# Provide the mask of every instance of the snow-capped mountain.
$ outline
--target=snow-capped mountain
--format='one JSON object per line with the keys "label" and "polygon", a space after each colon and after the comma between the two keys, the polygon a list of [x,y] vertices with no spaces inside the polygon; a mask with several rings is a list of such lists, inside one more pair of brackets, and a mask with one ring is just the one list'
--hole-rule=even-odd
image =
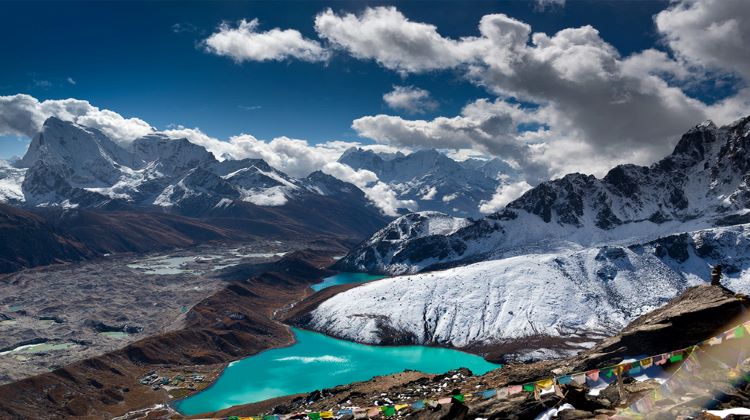
{"label": "snow-capped mountain", "polygon": [[[228,160],[220,161],[204,148],[185,139],[172,139],[157,133],[140,138],[127,145],[115,143],[100,131],[51,117],[33,139],[25,156],[14,165],[4,164],[0,167],[0,202],[31,207],[120,209],[131,208],[158,210],[194,217],[249,219],[264,218],[272,222],[271,208],[277,209],[277,216],[309,221],[317,230],[325,231],[325,225],[340,226],[348,220],[357,225],[355,229],[372,232],[387,220],[356,186],[340,181],[321,173],[315,173],[303,179],[293,178],[273,168],[261,159]],[[337,220],[329,222],[327,217],[333,213],[330,206],[337,206],[351,214],[350,218],[337,216]]]}
{"label": "snow-capped mountain", "polygon": [[[473,222],[440,214],[412,214],[397,218],[337,263],[340,269],[405,275],[357,287],[326,300],[304,318],[304,325],[330,334],[369,343],[431,343],[465,347],[498,346],[511,357],[532,358],[576,352],[599,337],[612,333],[633,319],[665,302],[688,287],[708,280],[712,264],[724,265],[725,285],[736,291],[750,292],[750,208],[748,180],[750,165],[750,116],[720,129],[709,122],[699,125],[682,136],[673,153],[650,167],[625,165],[614,168],[602,179],[576,173],[538,185],[497,213]],[[447,228],[431,230],[432,221]]]}
{"label": "snow-capped mountain", "polygon": [[[636,242],[680,232],[736,223],[745,220],[750,207],[750,189],[748,185],[750,162],[750,116],[720,129],[709,122],[697,126],[681,137],[672,154],[649,167],[623,165],[613,168],[602,180],[590,175],[574,174],[540,184],[506,206],[504,210],[473,222],[449,235],[390,237],[386,233],[402,222],[398,219],[363,243],[340,261],[339,266],[345,269],[396,274],[420,271],[426,268],[465,263],[527,253],[611,243],[615,241]],[[424,246],[441,250],[437,253],[425,251]]]}
{"label": "snow-capped mountain", "polygon": [[651,242],[626,246],[602,246],[569,251],[531,254],[480,262],[460,267],[381,280],[345,291],[323,302],[306,317],[305,326],[339,337],[367,343],[384,344],[432,344],[468,347],[496,346],[505,349],[508,358],[535,359],[575,353],[598,339],[612,334],[637,317],[659,307],[689,287],[706,282],[711,264],[724,263],[725,286],[737,292],[750,293],[750,225],[746,224],[667,236]]}
{"label": "snow-capped mountain", "polygon": [[466,217],[481,217],[479,209],[482,202],[490,200],[500,184],[519,176],[508,164],[499,159],[485,160],[474,159],[458,162],[435,150],[422,150],[406,155],[399,153],[387,154],[352,147],[343,153],[338,161],[355,169],[365,169],[373,172],[397,194],[399,199],[416,201],[420,211],[438,211],[455,216]]}

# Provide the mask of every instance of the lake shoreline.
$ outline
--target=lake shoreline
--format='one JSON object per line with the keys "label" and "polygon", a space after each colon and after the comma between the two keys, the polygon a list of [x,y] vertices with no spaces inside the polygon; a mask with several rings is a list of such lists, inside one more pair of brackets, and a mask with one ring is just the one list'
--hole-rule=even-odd
{"label": "lake shoreline", "polygon": [[[443,346],[432,343],[425,345],[410,344],[397,345],[364,344],[328,335],[324,333],[300,328],[296,321],[301,314],[308,313],[321,302],[340,292],[383,278],[382,276],[372,275],[372,280],[362,278],[368,275],[359,273],[339,273],[324,280],[316,285],[330,281],[333,285],[308,295],[303,299],[273,312],[273,319],[292,333],[289,344],[276,346],[246,357],[224,364],[221,372],[208,387],[170,404],[172,408],[181,414],[192,417],[203,416],[219,411],[228,410],[236,406],[245,406],[249,404],[265,406],[269,400],[284,400],[311,392],[315,389],[332,387],[347,386],[357,383],[369,381],[374,377],[385,375],[392,375],[399,372],[377,371],[370,376],[359,376],[351,380],[341,379],[342,383],[332,383],[321,386],[312,386],[306,391],[296,389],[282,395],[269,395],[269,397],[246,403],[235,404],[213,410],[206,411],[185,409],[182,404],[199,394],[209,395],[215,391],[221,395],[215,388],[221,381],[231,381],[230,368],[236,364],[250,363],[263,357],[269,352],[288,349],[301,344],[297,337],[301,334],[309,340],[312,336],[327,343],[320,343],[318,347],[331,349],[336,347],[336,343],[345,343],[350,346],[367,349],[379,349],[378,353],[418,351],[427,353],[419,358],[423,364],[430,360],[429,354],[441,354],[449,352],[455,355],[450,358],[456,360],[456,355],[461,354],[468,360],[455,366],[445,365],[439,368],[423,366],[420,370],[418,365],[411,365],[404,368],[423,372],[432,369],[434,373],[425,373],[426,375],[442,373],[451,369],[462,367],[462,363],[483,371],[476,362],[469,362],[473,356],[487,365],[481,366],[495,368],[493,362],[485,360],[484,355],[450,346]],[[337,284],[336,276],[347,276],[353,283]],[[303,358],[299,354],[295,353],[293,358]],[[309,356],[304,350],[298,349],[305,356]],[[323,357],[334,357],[327,354]],[[237,392],[235,386],[232,392]],[[311,286],[308,290],[316,289]],[[264,365],[257,368],[263,369]]]}

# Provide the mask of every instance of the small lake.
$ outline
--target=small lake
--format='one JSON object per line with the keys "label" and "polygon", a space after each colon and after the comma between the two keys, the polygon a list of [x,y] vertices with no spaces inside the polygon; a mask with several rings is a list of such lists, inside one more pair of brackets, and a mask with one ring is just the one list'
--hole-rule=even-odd
{"label": "small lake", "polygon": [[256,402],[276,397],[312,391],[369,379],[375,376],[396,373],[408,369],[417,370],[428,373],[442,373],[461,367],[469,368],[476,374],[482,374],[499,367],[478,356],[454,350],[420,346],[406,346],[394,347],[372,346],[336,339],[314,332],[293,328],[297,342],[289,347],[269,350],[230,364],[215,383],[205,390],[175,404],[176,409],[187,416],[219,410],[235,405]]}
{"label": "small lake", "polygon": [[345,273],[347,272],[331,276],[326,278],[321,282],[311,286],[314,291],[317,292],[326,288],[342,284],[357,283],[361,283],[381,279],[387,277],[382,275],[375,275],[364,273]]}
{"label": "small lake", "polygon": [[62,350],[66,350],[71,348],[76,345],[73,343],[64,342],[62,343],[43,343],[23,345],[3,352],[0,352],[0,356],[12,354],[30,354]]}

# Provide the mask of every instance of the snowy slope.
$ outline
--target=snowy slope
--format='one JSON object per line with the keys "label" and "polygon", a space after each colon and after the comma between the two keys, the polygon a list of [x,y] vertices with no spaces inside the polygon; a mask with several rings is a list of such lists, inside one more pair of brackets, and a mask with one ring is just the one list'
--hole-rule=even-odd
{"label": "snowy slope", "polygon": [[[261,159],[228,160],[220,161],[204,148],[185,139],[173,139],[159,133],[144,136],[123,147],[115,143],[100,131],[50,117],[32,141],[26,154],[14,167],[4,163],[0,168],[0,202],[42,207],[82,208],[103,207],[112,208],[149,207],[190,216],[236,217],[254,212],[253,206],[269,207],[324,205],[320,198],[347,200],[347,209],[379,224],[385,220],[357,187],[321,174],[314,174],[304,179],[295,179],[273,168]],[[314,208],[306,209],[320,215],[327,213]],[[296,207],[290,212],[299,212]]]}
{"label": "snowy slope", "polygon": [[14,204],[21,203],[25,200],[22,190],[22,185],[25,175],[26,170],[24,169],[16,168],[6,161],[0,160],[0,202]]}
{"label": "snowy slope", "polygon": [[695,127],[682,137],[671,155],[649,167],[624,165],[614,168],[602,179],[580,174],[571,174],[559,179],[542,183],[508,205],[504,210],[473,222],[449,235],[389,237],[383,234],[401,221],[396,221],[359,246],[339,262],[339,268],[348,270],[384,272],[395,274],[415,272],[431,267],[442,267],[529,253],[539,253],[613,243],[629,243],[647,240],[670,234],[748,221],[750,206],[750,191],[747,180],[750,167],[750,116],[720,129],[709,122]]}
{"label": "snowy slope", "polygon": [[357,148],[351,148],[342,154],[338,161],[355,169],[364,169],[374,172],[382,182],[388,184],[401,200],[415,200],[420,210],[437,211],[451,215],[465,217],[480,217],[479,208],[482,202],[490,200],[500,185],[516,177],[517,173],[506,163],[498,159],[483,161],[476,159],[458,162],[435,150],[421,150],[407,155],[399,154],[385,154]]}
{"label": "snowy slope", "polygon": [[[327,300],[311,313],[308,327],[336,336],[367,343],[389,343],[407,336],[412,343],[449,345],[458,347],[514,343],[514,356],[529,358],[574,352],[579,348],[570,340],[585,341],[614,333],[636,317],[658,307],[688,287],[706,281],[712,263],[723,262],[727,277],[725,284],[735,291],[750,293],[750,225],[738,225],[664,237],[650,242],[625,246],[606,246],[551,253],[524,255],[476,263],[450,269],[381,280],[346,291]],[[553,337],[541,345],[528,338]]]}

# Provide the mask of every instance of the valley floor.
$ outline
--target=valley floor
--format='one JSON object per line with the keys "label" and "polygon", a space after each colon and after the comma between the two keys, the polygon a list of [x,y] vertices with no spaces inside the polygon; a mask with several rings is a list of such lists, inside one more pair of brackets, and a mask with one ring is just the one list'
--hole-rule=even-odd
{"label": "valley floor", "polygon": [[71,363],[118,349],[143,338],[184,328],[187,314],[193,306],[219,290],[225,283],[221,276],[223,270],[242,264],[255,264],[278,260],[284,253],[295,250],[303,244],[272,241],[260,241],[241,245],[200,246],[191,249],[144,256],[112,256],[85,263],[56,265],[26,270],[0,278],[0,385],[52,370]]}

